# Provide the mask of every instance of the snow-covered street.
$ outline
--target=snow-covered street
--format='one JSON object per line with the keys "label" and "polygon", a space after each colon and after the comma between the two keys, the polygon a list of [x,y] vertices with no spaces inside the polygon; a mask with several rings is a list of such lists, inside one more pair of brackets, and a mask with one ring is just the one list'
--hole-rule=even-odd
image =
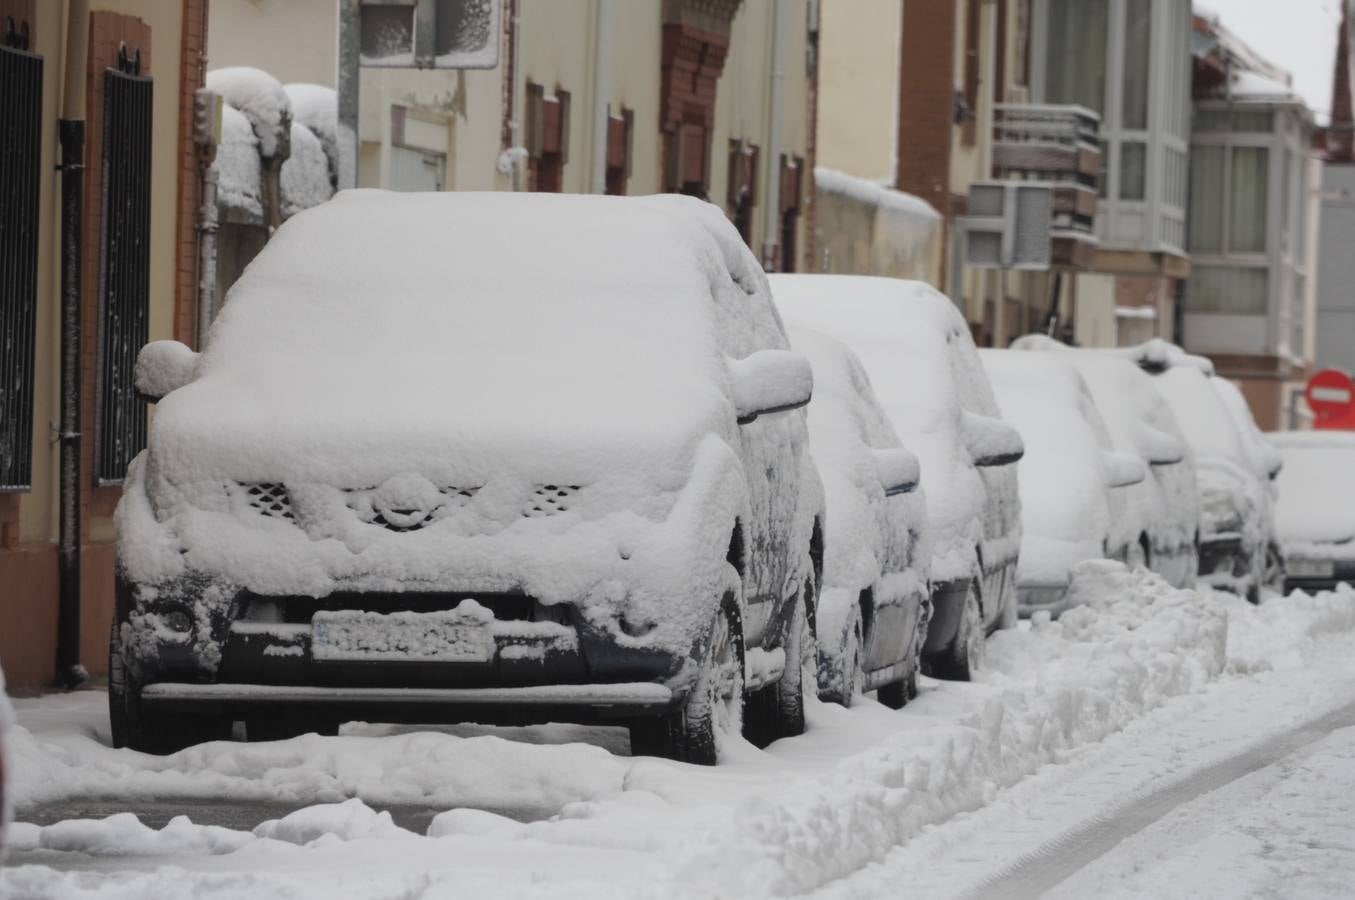
{"label": "snow-covered street", "polygon": [[[1262,895],[1284,878],[1285,893],[1335,897],[1352,871],[1349,818],[1342,805],[1355,743],[1355,591],[1273,598],[1258,608],[1227,595],[1172,590],[1154,576],[1099,562],[1084,567],[1077,582],[1089,605],[990,640],[987,676],[973,684],[924,681],[922,697],[898,713],[862,699],[849,709],[815,703],[806,735],[779,741],[765,751],[737,742],[714,770],[628,755],[624,733],[559,727],[427,731],[351,725],[337,738],[311,736],[270,744],[209,744],[162,759],[108,747],[101,692],[18,702],[20,729],[12,742],[19,812],[112,797],[181,806],[185,816],[158,830],[143,826],[131,815],[13,827],[11,867],[0,878],[0,893],[17,897],[185,897],[248,893],[255,897],[468,897],[492,889],[500,896],[774,896],[816,892],[835,897],[875,897],[906,883],[915,896]],[[194,824],[196,806],[221,801],[285,801],[298,810],[245,831]],[[400,827],[383,811],[387,806],[443,808],[421,835]]]}

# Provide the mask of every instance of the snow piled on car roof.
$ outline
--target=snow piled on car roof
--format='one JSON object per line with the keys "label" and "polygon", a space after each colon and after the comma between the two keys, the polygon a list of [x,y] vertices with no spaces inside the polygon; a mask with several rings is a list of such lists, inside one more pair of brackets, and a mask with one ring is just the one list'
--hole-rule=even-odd
{"label": "snow piled on car roof", "polygon": [[1005,418],[1021,432],[1027,452],[1017,465],[1022,509],[1022,543],[1018,566],[1018,583],[1065,584],[1070,564],[1116,552],[1135,536],[1126,527],[1124,489],[1107,487],[1106,452],[1112,449],[1109,435],[1076,369],[1060,356],[982,349],[979,354]]}
{"label": "snow piled on car roof", "polygon": [[1284,465],[1277,477],[1278,496],[1275,509],[1276,533],[1285,554],[1316,555],[1320,557],[1349,559],[1355,556],[1355,433],[1318,431],[1281,433],[1269,436],[1283,457]]}
{"label": "snow piled on car roof", "polygon": [[[975,563],[974,548],[984,535],[984,505],[988,490],[1007,491],[1006,483],[993,479],[986,483],[970,462],[968,448],[962,445],[965,411],[996,417],[1000,414],[965,322],[952,302],[926,283],[885,278],[821,275],[772,275],[770,280],[777,304],[789,321],[829,334],[850,347],[870,374],[876,395],[905,447],[918,454],[935,544],[932,578],[941,580],[970,576]],[[1016,503],[1014,479],[1009,479],[1011,497],[996,497],[998,503]]]}

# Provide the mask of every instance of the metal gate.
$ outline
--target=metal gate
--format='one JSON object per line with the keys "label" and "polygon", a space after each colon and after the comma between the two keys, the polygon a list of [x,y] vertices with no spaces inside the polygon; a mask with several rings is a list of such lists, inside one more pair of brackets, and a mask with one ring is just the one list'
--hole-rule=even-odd
{"label": "metal gate", "polygon": [[121,483],[131,460],[146,444],[147,414],[144,401],[135,393],[133,378],[137,354],[148,339],[152,105],[152,80],[139,74],[139,55],[135,60],[119,59],[122,70],[107,69],[104,76],[103,161],[103,246],[100,285],[101,319],[99,411],[96,477],[100,485]]}
{"label": "metal gate", "polygon": [[28,51],[27,33],[12,30],[13,20],[0,23],[4,32],[0,52],[0,491],[26,490],[31,488],[35,329],[39,208],[43,59]]}

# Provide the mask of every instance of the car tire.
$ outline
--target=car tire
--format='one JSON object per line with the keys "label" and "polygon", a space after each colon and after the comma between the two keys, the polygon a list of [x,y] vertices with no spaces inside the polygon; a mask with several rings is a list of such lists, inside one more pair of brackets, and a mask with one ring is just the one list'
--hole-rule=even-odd
{"label": "car tire", "polygon": [[977,579],[972,579],[968,587],[958,629],[950,646],[931,662],[931,674],[941,679],[961,681],[970,681],[978,670],[982,668],[985,645],[985,634],[983,622],[981,601]]}
{"label": "car tire", "polygon": [[806,727],[804,693],[806,669],[813,670],[817,654],[811,619],[815,593],[815,580],[812,574],[806,577],[795,599],[782,647],[785,660],[782,676],[776,683],[760,690],[751,699],[750,718],[744,734],[756,745],[765,746],[778,739],[803,734]]}
{"label": "car tire", "polygon": [[[744,639],[743,618],[732,595],[726,595],[715,618],[698,674],[682,707],[653,725],[667,724],[667,729],[647,733],[645,728],[638,729],[641,747],[661,743],[664,754],[681,762],[713,767],[717,760],[721,732],[737,735],[744,729]],[[638,733],[631,730],[631,741]]]}
{"label": "car tire", "polygon": [[225,716],[188,715],[164,716],[153,713],[141,703],[141,684],[126,665],[122,649],[119,625],[116,621],[112,625],[110,637],[108,701],[112,742],[114,747],[124,747],[142,752],[165,755],[205,742],[230,739],[233,722]]}
{"label": "car tire", "polygon": [[864,683],[864,673],[862,667],[862,656],[864,644],[864,627],[860,606],[853,602],[850,614],[839,638],[839,645],[832,655],[819,652],[819,696],[821,700],[847,707],[851,706],[855,695],[863,691]]}

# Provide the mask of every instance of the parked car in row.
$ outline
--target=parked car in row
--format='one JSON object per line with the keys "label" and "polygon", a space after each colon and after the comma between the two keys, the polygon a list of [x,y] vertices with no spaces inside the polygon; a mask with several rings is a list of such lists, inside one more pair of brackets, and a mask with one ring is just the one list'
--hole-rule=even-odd
{"label": "parked car in row", "polygon": [[[1125,520],[1133,538],[1123,560],[1131,566],[1141,565],[1161,575],[1172,587],[1194,587],[1199,567],[1199,503],[1194,456],[1173,413],[1154,386],[1151,377],[1123,353],[1073,348],[1044,336],[1027,335],[1014,342],[1013,350],[1056,350],[1080,373],[1105,423],[1115,450],[1139,456],[1148,467],[1148,478],[1126,489]],[[1159,354],[1166,359],[1169,354],[1164,348]]]}
{"label": "parked car in row", "polygon": [[1355,433],[1338,431],[1283,432],[1269,436],[1284,462],[1277,479],[1278,495],[1275,516],[1276,533],[1283,561],[1285,591],[1329,589],[1343,581],[1355,584],[1355,480],[1350,476],[1355,465]]}
{"label": "parked car in row", "polygon": [[1129,503],[1124,489],[1145,482],[1148,468],[1138,455],[1117,451],[1083,379],[1064,354],[1019,352],[1015,350],[980,350],[980,356],[1004,418],[1019,430],[1027,451],[1018,466],[1022,522],[1022,535],[1016,583],[1019,612],[1025,617],[1043,611],[1056,617],[1065,610],[1071,568],[1084,560],[1105,557],[1125,561],[1139,544],[1135,523],[1127,514]]}
{"label": "parked car in row", "polygon": [[172,341],[148,344],[137,363],[137,388],[159,402],[146,449],[131,465],[118,511],[118,577],[109,698],[115,744],[161,752],[229,734],[238,719],[250,736],[279,737],[357,716],[387,721],[597,719],[631,726],[635,749],[712,764],[719,734],[742,725],[759,742],[804,730],[803,676],[815,670],[811,626],[823,561],[824,496],[808,446],[805,412],[813,388],[809,361],[790,349],[760,265],[718,209],[695,199],[350,191],[288,220],[232,288],[201,356]]}
{"label": "parked car in row", "polygon": [[919,459],[903,446],[875,396],[869,377],[858,358],[840,342],[807,328],[790,327],[793,348],[809,357],[814,373],[814,396],[807,413],[811,446],[822,477],[827,511],[823,574],[817,612],[819,695],[824,700],[850,706],[855,695],[873,689],[883,704],[898,709],[917,693],[916,681],[931,608],[928,583],[931,554],[925,496],[919,488]]}
{"label": "parked car in row", "polygon": [[1015,464],[1025,452],[1019,433],[1001,417],[965,320],[950,300],[924,283],[884,278],[817,275],[771,275],[770,280],[777,305],[788,322],[820,331],[841,341],[857,355],[871,379],[875,393],[903,445],[918,456],[932,537],[931,580],[932,616],[923,650],[925,670],[941,677],[968,679],[980,664],[986,635],[1016,622],[1015,578],[1021,534],[1019,500]]}
{"label": "parked car in row", "polygon": [[8,827],[12,819],[13,809],[12,795],[9,789],[9,767],[6,755],[6,734],[13,725],[13,713],[6,694],[3,671],[0,671],[0,864],[3,864],[6,853]]}

